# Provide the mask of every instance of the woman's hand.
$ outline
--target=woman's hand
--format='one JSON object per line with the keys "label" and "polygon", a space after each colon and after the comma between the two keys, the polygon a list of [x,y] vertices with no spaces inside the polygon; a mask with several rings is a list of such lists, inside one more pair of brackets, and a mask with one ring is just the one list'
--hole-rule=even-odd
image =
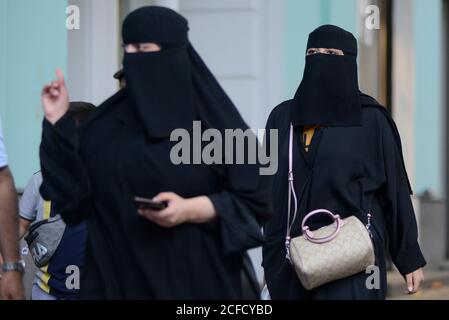
{"label": "woman's hand", "polygon": [[44,111],[45,117],[50,123],[54,125],[57,121],[65,115],[69,108],[69,98],[67,89],[65,83],[64,76],[61,70],[57,68],[56,74],[57,80],[52,82],[44,87],[42,91],[41,98]]}
{"label": "woman's hand", "polygon": [[418,292],[421,283],[424,279],[423,269],[421,268],[413,272],[406,275],[406,281],[408,293],[411,294]]}
{"label": "woman's hand", "polygon": [[158,202],[167,202],[168,206],[166,209],[159,211],[144,209],[139,209],[138,211],[140,215],[153,222],[163,227],[172,228],[185,223],[192,223],[199,224],[208,222],[212,220],[216,217],[215,209],[212,203],[208,197],[203,196],[187,199],[181,197],[175,193],[165,192],[156,196],[151,200]]}

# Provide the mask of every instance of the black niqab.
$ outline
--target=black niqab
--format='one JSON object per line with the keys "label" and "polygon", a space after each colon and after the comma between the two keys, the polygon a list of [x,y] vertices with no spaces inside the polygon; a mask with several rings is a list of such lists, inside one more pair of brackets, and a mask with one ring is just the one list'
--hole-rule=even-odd
{"label": "black niqab", "polygon": [[325,126],[361,126],[361,104],[359,98],[357,67],[357,42],[352,34],[338,27],[330,25],[326,25],[318,28],[309,35],[307,49],[314,48],[330,48],[343,50],[344,56],[320,54],[314,54],[306,57],[306,64],[303,79],[293,100],[292,117],[293,124],[300,126],[320,125]]}
{"label": "black niqab", "polygon": [[179,14],[167,8],[155,6],[141,8],[131,13],[125,20],[123,26],[123,40],[125,44],[150,42],[159,44],[163,49],[158,52],[138,53],[126,53],[124,57],[124,71],[127,84],[127,89],[133,105],[137,110],[147,133],[151,137],[168,137],[173,130],[180,128],[190,131],[194,120],[201,120],[206,127],[218,129],[223,133],[225,129],[248,128],[238,111],[188,39],[188,33],[189,29],[187,20]]}
{"label": "black niqab", "polygon": [[192,123],[195,119],[193,88],[191,78],[191,69],[187,47],[188,41],[187,36],[188,28],[187,21],[174,11],[160,7],[145,7],[132,12],[125,20],[123,26],[123,40],[125,44],[156,43],[162,45],[162,51],[154,52],[125,53],[123,62],[126,81],[133,107],[137,108],[137,113],[143,124],[146,133],[153,138],[169,137],[172,131],[179,128],[188,130],[192,129]]}

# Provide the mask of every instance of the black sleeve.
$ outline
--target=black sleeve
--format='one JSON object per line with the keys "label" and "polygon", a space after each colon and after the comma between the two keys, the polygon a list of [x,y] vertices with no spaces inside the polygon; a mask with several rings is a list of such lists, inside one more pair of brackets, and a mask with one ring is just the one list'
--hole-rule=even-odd
{"label": "black sleeve", "polygon": [[[287,139],[290,127],[290,102],[288,101],[282,103],[273,109],[267,121],[265,128],[265,132],[263,144],[267,155],[274,156],[275,158],[271,160],[275,163],[275,167],[273,168],[274,174],[266,175],[261,176],[263,183],[268,192],[269,202],[272,214],[266,215],[263,224],[263,233],[268,242],[271,242],[275,239],[285,241],[284,236],[280,231],[282,228],[283,220],[274,210],[275,207],[279,207],[278,198],[273,195],[278,194],[278,191],[283,189],[282,184],[281,186],[278,178],[276,182],[275,177],[279,176],[280,165],[280,149],[281,141]],[[285,180],[279,179],[283,181],[287,181],[287,177],[286,175]]]}
{"label": "black sleeve", "polygon": [[263,239],[260,226],[256,215],[263,210],[264,205],[258,202],[250,192],[245,193],[238,190],[228,190],[208,196],[213,204],[219,218],[219,224],[222,247],[224,255],[243,252],[249,249],[257,247],[263,244]]}
{"label": "black sleeve", "polygon": [[386,190],[387,208],[386,217],[389,236],[389,247],[391,256],[394,263],[402,275],[408,274],[424,266],[426,263],[418,243],[418,235],[417,224],[413,207],[410,195],[411,191],[403,159],[399,135],[395,124],[391,119],[383,117],[382,121],[380,126],[382,142],[382,159],[386,180]]}
{"label": "black sleeve", "polygon": [[79,137],[78,130],[73,119],[70,115],[67,114],[54,125],[44,119],[43,126],[42,140],[40,147],[40,159],[43,178],[43,182],[40,188],[40,193],[45,200],[52,201],[54,208],[57,213],[61,214],[65,222],[70,225],[75,225],[82,221],[91,209],[92,205],[90,182],[79,153]]}
{"label": "black sleeve", "polygon": [[222,165],[219,169],[223,182],[223,186],[222,191],[215,194],[209,195],[219,218],[217,221],[219,225],[220,233],[224,254],[230,254],[244,251],[262,245],[263,241],[261,226],[263,218],[271,213],[268,198],[268,190],[260,176],[260,166],[257,164],[246,164],[244,165]]}
{"label": "black sleeve", "polygon": [[[262,175],[262,180],[264,185],[267,189],[270,199],[273,193],[273,184],[274,178],[279,168],[279,138],[281,130],[279,128],[279,117],[281,113],[286,111],[282,111],[283,103],[274,109],[271,113],[266,123],[263,144],[264,149],[267,156],[274,156],[271,154],[276,152],[275,157],[275,166],[273,174]],[[271,217],[270,215],[265,218]],[[272,142],[272,137],[274,139]],[[288,127],[289,125],[287,121]]]}

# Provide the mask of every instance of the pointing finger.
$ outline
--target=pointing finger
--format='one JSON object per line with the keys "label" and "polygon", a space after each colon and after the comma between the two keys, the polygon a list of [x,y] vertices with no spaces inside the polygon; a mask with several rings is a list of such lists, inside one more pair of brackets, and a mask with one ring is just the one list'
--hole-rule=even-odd
{"label": "pointing finger", "polygon": [[60,83],[60,84],[65,85],[65,81],[63,73],[61,69],[59,67],[56,71],[56,75],[58,80]]}

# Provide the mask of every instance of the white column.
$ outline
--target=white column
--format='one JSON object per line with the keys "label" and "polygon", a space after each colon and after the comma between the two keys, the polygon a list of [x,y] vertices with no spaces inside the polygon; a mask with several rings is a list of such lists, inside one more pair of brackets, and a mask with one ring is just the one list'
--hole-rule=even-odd
{"label": "white column", "polygon": [[154,5],[156,5],[170,8],[176,11],[179,11],[179,0],[155,0],[153,1]]}
{"label": "white column", "polygon": [[401,134],[404,154],[410,179],[412,183],[415,181],[414,144],[415,136],[414,136],[415,104],[415,70],[413,32],[413,2],[408,0],[395,0],[394,7],[393,29],[394,33],[393,37],[394,41],[393,46],[393,102],[393,115]]}
{"label": "white column", "polygon": [[[402,140],[403,152],[410,181],[412,185],[415,185],[415,135],[414,131],[415,115],[415,69],[414,46],[413,32],[414,28],[413,23],[413,1],[405,0],[394,0],[393,35],[393,90],[392,94],[393,112],[393,116],[400,132]],[[418,222],[419,220],[419,208],[418,199],[414,198],[413,201]]]}
{"label": "white column", "polygon": [[170,8],[176,11],[179,11],[179,0],[120,0],[122,19],[128,14],[133,11],[137,9],[145,6],[154,5],[166,7]]}
{"label": "white column", "polygon": [[98,105],[118,90],[118,84],[117,80],[113,79],[113,75],[119,68],[120,31],[119,20],[119,6],[117,0],[70,0],[70,5],[77,5],[80,9],[81,25],[81,29],[68,31],[68,82],[71,101],[80,100],[91,102]]}

